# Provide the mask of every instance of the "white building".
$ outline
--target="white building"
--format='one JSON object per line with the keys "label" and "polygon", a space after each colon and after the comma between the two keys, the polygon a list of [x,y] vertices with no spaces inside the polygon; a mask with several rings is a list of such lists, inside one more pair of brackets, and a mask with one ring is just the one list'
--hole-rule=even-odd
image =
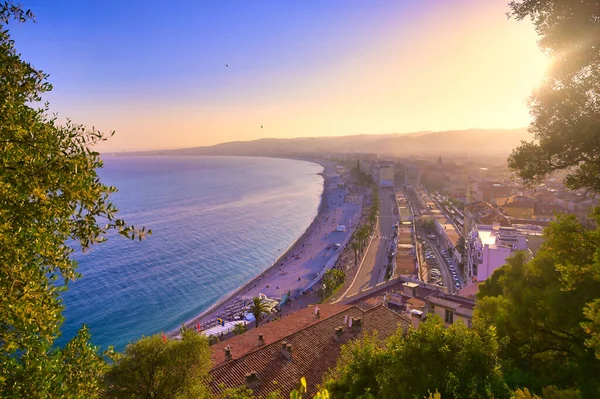
{"label": "white building", "polygon": [[465,279],[468,284],[479,281],[483,281],[490,277],[494,271],[505,264],[506,258],[516,251],[520,250],[527,251],[527,237],[512,227],[502,227],[497,222],[492,225],[478,225],[467,235],[467,275]]}

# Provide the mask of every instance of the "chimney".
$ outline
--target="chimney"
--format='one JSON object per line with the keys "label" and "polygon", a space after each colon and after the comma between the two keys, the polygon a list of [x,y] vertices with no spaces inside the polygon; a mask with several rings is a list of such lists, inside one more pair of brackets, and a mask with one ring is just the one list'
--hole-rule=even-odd
{"label": "chimney", "polygon": [[286,341],[283,341],[281,345],[281,352],[282,354],[286,359],[291,361],[292,359],[292,345]]}
{"label": "chimney", "polygon": [[253,388],[257,385],[258,381],[258,376],[256,371],[252,371],[250,372],[245,374],[245,385],[249,388]]}
{"label": "chimney", "polygon": [[362,327],[362,319],[360,318],[352,318],[352,328],[355,330],[360,330]]}
{"label": "chimney", "polygon": [[415,309],[414,309],[410,311],[411,317],[411,322],[414,329],[418,329],[421,321],[423,317],[423,312]]}
{"label": "chimney", "polygon": [[339,326],[334,329],[334,339],[336,342],[340,342],[344,331],[344,327],[343,326]]}
{"label": "chimney", "polygon": [[264,336],[263,334],[259,334],[258,337],[258,345],[259,347],[264,345],[265,343]]}
{"label": "chimney", "polygon": [[226,358],[228,359],[226,360],[232,360],[232,357],[231,350],[230,346],[227,346],[224,350]]}

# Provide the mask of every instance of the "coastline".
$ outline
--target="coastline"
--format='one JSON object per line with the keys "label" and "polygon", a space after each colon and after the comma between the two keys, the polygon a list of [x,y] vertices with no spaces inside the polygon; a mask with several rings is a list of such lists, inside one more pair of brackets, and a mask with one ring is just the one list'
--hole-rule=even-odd
{"label": "coastline", "polygon": [[[314,163],[323,167],[323,171],[318,173],[323,177],[323,190],[321,194],[321,198],[317,213],[308,227],[272,264],[250,280],[246,282],[224,296],[200,314],[182,324],[188,328],[192,328],[199,322],[203,327],[207,320],[214,319],[220,313],[230,306],[244,294],[256,288],[263,279],[270,279],[276,282],[282,280],[274,274],[275,270],[285,263],[292,254],[300,252],[311,238],[320,230],[324,217],[327,221],[331,215],[327,216],[328,212],[337,212],[337,209],[329,209],[328,203],[334,190],[331,186],[332,178],[331,174],[334,167],[333,163],[321,160],[307,159],[299,159],[295,158],[295,160],[301,160]],[[309,271],[314,272],[315,270],[308,265],[309,261],[307,259],[304,266],[299,269],[303,272]],[[168,336],[173,337],[179,334],[179,328],[168,333]],[[312,279],[308,279],[303,286],[306,287],[310,284]],[[316,270],[315,277],[321,270]],[[297,281],[302,281],[299,277]]]}

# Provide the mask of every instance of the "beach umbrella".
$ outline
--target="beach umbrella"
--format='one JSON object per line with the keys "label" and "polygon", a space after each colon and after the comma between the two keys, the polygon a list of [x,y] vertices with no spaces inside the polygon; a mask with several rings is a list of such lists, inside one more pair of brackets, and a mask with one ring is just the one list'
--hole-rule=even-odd
{"label": "beach umbrella", "polygon": [[201,326],[199,322],[197,324],[197,331],[200,332],[201,330]]}

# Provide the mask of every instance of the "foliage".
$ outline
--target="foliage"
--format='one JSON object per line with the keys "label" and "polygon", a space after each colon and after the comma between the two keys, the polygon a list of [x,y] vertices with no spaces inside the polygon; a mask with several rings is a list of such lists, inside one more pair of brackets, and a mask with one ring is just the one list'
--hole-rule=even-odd
{"label": "foliage", "polygon": [[236,324],[233,329],[233,334],[235,335],[239,335],[245,333],[247,330],[247,325],[245,324],[239,323],[241,324]]}
{"label": "foliage", "polygon": [[530,393],[528,389],[524,388],[523,390],[519,389],[516,390],[513,394],[511,398],[512,399],[540,399],[540,397],[534,394]]}
{"label": "foliage", "polygon": [[342,285],[345,279],[345,274],[342,270],[336,269],[329,269],[324,275],[322,280],[323,298],[326,298],[332,294],[340,285]]}
{"label": "foliage", "polygon": [[[545,230],[545,241],[534,259],[527,261],[525,254],[519,253],[507,259],[507,264],[495,272],[480,288],[476,317],[496,326],[502,345],[501,354],[505,376],[510,386],[517,387],[526,386],[535,393],[540,393],[545,386],[556,385],[561,389],[578,388],[585,397],[600,397],[600,362],[598,347],[600,325],[596,306],[600,296],[600,228],[586,230],[573,215],[562,215]],[[595,212],[596,221],[600,224],[600,212]]]}
{"label": "foliage", "polygon": [[254,297],[251,304],[250,303],[249,309],[250,313],[255,317],[255,327],[259,327],[259,322],[260,316],[261,318],[264,313],[266,313],[267,309],[266,305],[263,303],[262,299],[258,297]]}
{"label": "foliage", "polygon": [[228,388],[224,390],[221,394],[216,396],[215,399],[253,399],[254,397],[252,390],[244,386],[245,387],[232,388]]}
{"label": "foliage", "polygon": [[332,398],[365,398],[369,395],[376,395],[379,391],[379,385],[376,376],[382,370],[385,363],[385,358],[381,344],[376,334],[372,335],[367,334],[360,340],[352,341],[342,347],[341,353],[338,359],[336,368],[329,373],[326,377],[326,386],[329,391]]}
{"label": "foliage", "polygon": [[358,265],[358,253],[361,249],[361,246],[359,242],[355,240],[353,240],[350,245],[350,246],[354,253],[355,257],[355,267],[359,266]]}
{"label": "foliage", "polygon": [[[290,393],[290,399],[302,399],[302,395],[307,392],[307,383],[305,377],[301,377],[297,388]],[[313,397],[313,399],[329,399],[330,397],[329,393],[327,389],[320,389]]]}
{"label": "foliage", "polygon": [[107,396],[113,398],[179,398],[201,398],[209,396],[205,386],[205,381],[211,368],[210,353],[207,339],[202,335],[190,329],[182,329],[181,340],[167,340],[165,343],[159,334],[143,338],[127,346],[123,355],[117,357],[114,364],[106,376]]}
{"label": "foliage", "polygon": [[535,141],[522,143],[511,155],[509,164],[526,182],[536,181],[551,172],[567,170],[566,186],[575,189],[583,188],[600,192],[600,138],[599,133],[600,121],[600,51],[600,18],[598,1],[523,0],[510,2],[510,15],[518,20],[531,18],[539,37],[539,45],[552,59],[552,64],[543,83],[534,93],[530,101],[530,110],[533,117],[529,130],[534,136]]}
{"label": "foliage", "polygon": [[58,125],[55,117],[48,117],[49,104],[38,107],[42,95],[52,89],[46,74],[21,59],[6,28],[11,19],[24,22],[33,18],[33,14],[10,2],[0,2],[0,136],[0,274],[0,342],[0,392],[3,397],[45,398],[50,397],[96,397],[100,389],[99,376],[105,365],[96,348],[89,343],[89,331],[84,327],[63,350],[52,347],[63,321],[60,294],[77,277],[76,262],[70,258],[73,251],[104,241],[109,230],[115,230],[129,238],[141,237],[147,233],[128,226],[115,216],[117,210],[108,197],[117,189],[105,185],[99,180],[96,170],[103,166],[98,153],[92,149],[95,144],[106,139],[104,134],[70,122],[63,126]]}
{"label": "foliage", "polygon": [[480,323],[470,330],[460,322],[445,328],[442,320],[434,315],[420,325],[418,330],[411,329],[406,333],[400,329],[381,346],[373,337],[367,336],[360,341],[349,344],[342,349],[342,355],[336,367],[327,378],[326,385],[333,398],[426,398],[433,389],[444,397],[506,398],[510,396],[499,367],[498,346],[494,329]]}

